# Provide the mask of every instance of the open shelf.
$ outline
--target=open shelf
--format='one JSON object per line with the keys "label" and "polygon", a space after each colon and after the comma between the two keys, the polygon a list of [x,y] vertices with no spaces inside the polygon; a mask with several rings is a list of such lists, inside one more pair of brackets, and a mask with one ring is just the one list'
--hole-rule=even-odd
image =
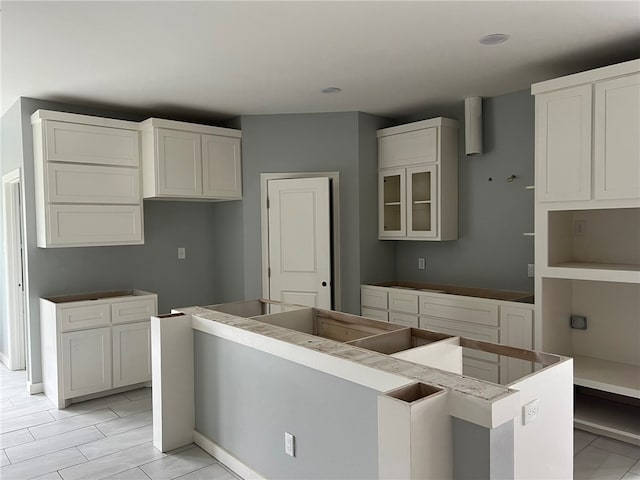
{"label": "open shelf", "polygon": [[578,262],[565,262],[557,265],[544,268],[541,269],[542,275],[546,277],[579,280],[604,281],[609,281],[640,284],[640,269],[636,266],[630,265]]}
{"label": "open shelf", "polygon": [[574,424],[577,428],[597,434],[607,436],[640,446],[640,407],[585,394],[578,391],[575,396],[574,405]]}
{"label": "open shelf", "polygon": [[604,279],[595,277],[588,270],[600,270],[610,272],[632,272],[631,276],[615,278],[615,281],[629,281],[633,283],[640,281],[640,275],[634,275],[640,271],[640,208],[618,208],[614,209],[573,210],[550,211],[548,219],[548,267],[564,269],[566,273],[558,272],[558,276],[565,276],[569,278]]}
{"label": "open shelf", "polygon": [[610,361],[584,356],[574,356],[574,383],[581,386],[632,397],[640,399],[640,366]]}

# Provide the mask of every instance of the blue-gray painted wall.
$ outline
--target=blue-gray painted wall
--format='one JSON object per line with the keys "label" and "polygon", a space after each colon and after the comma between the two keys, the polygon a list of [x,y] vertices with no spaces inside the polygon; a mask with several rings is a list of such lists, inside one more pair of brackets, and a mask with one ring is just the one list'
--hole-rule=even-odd
{"label": "blue-gray painted wall", "polygon": [[[283,359],[206,333],[194,331],[195,429],[264,477],[278,479],[372,479],[378,477],[377,391],[373,390]],[[284,432],[295,434],[295,459],[284,453]]]}
{"label": "blue-gray painted wall", "polygon": [[[534,238],[522,236],[523,232],[533,232],[534,220],[534,190],[525,190],[525,185],[534,185],[534,100],[528,90],[525,90],[483,100],[484,154],[466,158],[464,151],[464,110],[462,101],[454,108],[426,112],[422,115],[402,119],[398,124],[439,116],[457,119],[460,125],[459,140],[459,240],[443,242],[398,241],[396,248],[396,276],[398,280],[429,282],[464,286],[529,291],[533,291],[533,278],[527,278],[527,263],[534,263]],[[426,257],[426,268],[423,272],[417,269],[417,257]],[[512,182],[505,180],[513,174],[518,177]]]}

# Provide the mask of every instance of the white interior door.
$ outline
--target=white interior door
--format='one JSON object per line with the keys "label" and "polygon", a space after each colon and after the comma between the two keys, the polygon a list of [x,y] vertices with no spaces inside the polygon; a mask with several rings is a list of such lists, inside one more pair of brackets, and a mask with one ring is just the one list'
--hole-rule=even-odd
{"label": "white interior door", "polygon": [[7,331],[8,340],[7,367],[11,370],[21,370],[26,368],[26,324],[24,312],[25,288],[24,282],[23,259],[22,219],[21,210],[21,178],[19,169],[2,176],[3,189],[4,213],[5,250],[7,297],[6,313],[8,318]]}
{"label": "white interior door", "polygon": [[329,177],[268,180],[268,201],[269,263],[269,299],[327,309],[331,309],[332,305],[330,190]]}

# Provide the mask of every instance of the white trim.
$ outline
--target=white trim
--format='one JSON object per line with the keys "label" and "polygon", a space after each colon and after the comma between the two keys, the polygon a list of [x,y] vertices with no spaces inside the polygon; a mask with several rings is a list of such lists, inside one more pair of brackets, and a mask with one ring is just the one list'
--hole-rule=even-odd
{"label": "white trim", "polygon": [[27,383],[27,389],[28,393],[32,395],[42,393],[44,393],[44,383],[41,382],[37,383],[31,383],[29,380]]}
{"label": "white trim", "polygon": [[455,120],[443,117],[437,117],[429,119],[423,120],[386,128],[377,130],[377,138],[418,130],[434,127],[447,127],[458,128],[458,122]]}
{"label": "white trim", "polygon": [[333,305],[331,310],[341,311],[341,303],[340,234],[340,195],[339,172],[294,172],[290,173],[260,173],[261,201],[261,220],[262,286],[262,298],[269,299],[268,257],[268,218],[267,203],[268,187],[267,183],[269,180],[303,178],[325,177],[330,179],[331,185],[332,213],[332,240],[333,262],[332,268],[333,282]]}
{"label": "white trim", "polygon": [[31,125],[41,122],[43,120],[52,120],[70,123],[74,123],[124,129],[131,130],[139,130],[139,123],[135,122],[101,117],[46,110],[38,109],[31,116]]}
{"label": "white trim", "polygon": [[236,138],[241,138],[242,134],[241,130],[205,125],[194,124],[185,122],[155,118],[149,118],[139,124],[140,130],[149,130],[153,128],[162,128],[176,130],[180,130],[204,134],[208,134]]}
{"label": "white trim", "polygon": [[[11,370],[20,370],[26,368],[26,307],[24,259],[20,243],[24,246],[23,223],[22,218],[23,212],[21,207],[24,197],[22,190],[23,183],[20,169],[18,168],[2,176],[3,213],[4,225],[5,284],[8,351],[6,352],[7,368]],[[20,197],[18,203],[14,202],[16,192]],[[16,291],[19,284],[22,292]],[[19,189],[17,193],[15,187]]]}
{"label": "white trim", "polygon": [[266,479],[218,445],[194,429],[193,436],[193,442],[211,455],[222,464],[230,469],[236,474],[245,480],[266,480]]}
{"label": "white trim", "polygon": [[531,89],[531,94],[533,95],[583,84],[591,83],[607,79],[618,76],[628,75],[640,71],[640,59],[635,59],[629,61],[577,73],[532,84]]}

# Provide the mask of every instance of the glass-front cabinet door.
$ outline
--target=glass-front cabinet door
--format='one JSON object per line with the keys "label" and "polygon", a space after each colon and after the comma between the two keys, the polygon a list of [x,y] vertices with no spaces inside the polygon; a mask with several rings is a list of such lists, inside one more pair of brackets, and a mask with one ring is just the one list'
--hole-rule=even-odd
{"label": "glass-front cabinet door", "polygon": [[408,167],[406,171],[407,193],[407,237],[414,238],[428,238],[437,236],[437,176],[436,165],[424,166]]}
{"label": "glass-front cabinet door", "polygon": [[406,168],[392,168],[380,170],[379,179],[379,238],[387,238],[402,237],[406,236]]}

